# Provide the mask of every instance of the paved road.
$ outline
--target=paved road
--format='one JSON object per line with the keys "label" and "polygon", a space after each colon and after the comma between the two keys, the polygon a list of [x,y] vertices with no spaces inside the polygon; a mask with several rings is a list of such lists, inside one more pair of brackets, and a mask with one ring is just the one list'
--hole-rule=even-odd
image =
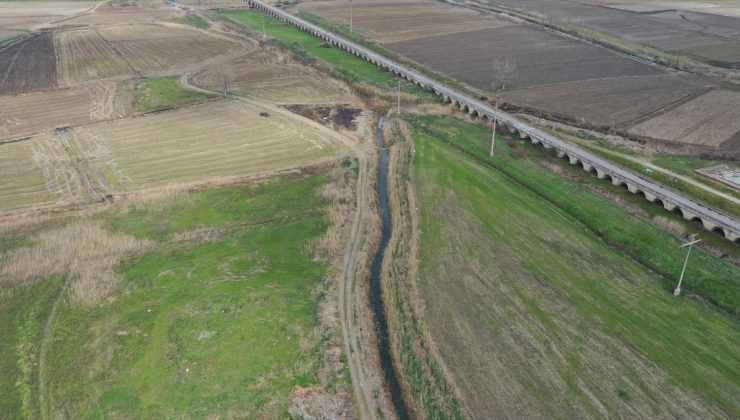
{"label": "paved road", "polygon": [[517,119],[508,113],[493,109],[490,105],[470,97],[437,81],[368,49],[334,34],[320,27],[258,0],[246,0],[249,4],[316,35],[335,45],[391,71],[449,100],[472,113],[476,113],[480,116],[491,119],[495,118],[513,130],[518,131],[522,137],[530,137],[534,143],[541,143],[546,147],[552,147],[566,155],[574,162],[580,162],[588,169],[593,169],[610,177],[613,181],[624,182],[634,192],[641,191],[648,197],[656,197],[662,201],[667,208],[677,206],[686,219],[699,218],[707,229],[722,228],[726,238],[733,240],[740,238],[740,222],[732,217],[691,199],[676,191],[669,189],[626,169],[622,168],[575,145],[571,144]]}

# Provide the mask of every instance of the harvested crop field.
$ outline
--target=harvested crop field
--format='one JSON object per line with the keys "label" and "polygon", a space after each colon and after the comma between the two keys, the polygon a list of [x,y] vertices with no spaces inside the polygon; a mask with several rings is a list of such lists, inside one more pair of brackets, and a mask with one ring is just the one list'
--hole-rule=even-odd
{"label": "harvested crop field", "polygon": [[630,132],[634,134],[684,143],[711,146],[716,147],[729,140],[740,135],[740,120],[738,116],[740,108],[740,92],[724,90],[713,90],[654,118],[639,124],[631,128]]}
{"label": "harvested crop field", "polygon": [[83,12],[90,9],[96,5],[96,2],[82,1],[0,1],[0,29],[21,29],[30,30],[42,27],[51,22]]}
{"label": "harvested crop field", "polygon": [[5,95],[17,93],[57,88],[56,58],[51,33],[44,32],[0,50],[0,95]]}
{"label": "harvested crop field", "polygon": [[64,81],[71,82],[125,75],[155,74],[160,75],[176,74],[191,65],[199,63],[237,48],[237,44],[223,39],[206,35],[198,31],[173,25],[134,24],[58,32],[55,39],[60,57],[60,72]]}
{"label": "harvested crop field", "polygon": [[528,26],[511,26],[435,36],[408,41],[386,44],[387,48],[404,55],[424,65],[481,89],[489,89],[496,83],[493,67],[494,58],[508,58],[515,61],[517,68],[506,87],[518,88],[556,83],[630,76],[645,76],[661,74],[655,68],[611,53],[603,49],[551,34]]}
{"label": "harvested crop field", "polygon": [[75,88],[41,92],[36,92],[7,96],[0,96],[0,140],[18,138],[62,127],[81,125],[96,121],[121,117],[128,112],[126,104],[122,102],[119,95],[120,85],[114,82],[94,82]]}
{"label": "harvested crop field", "polygon": [[505,93],[501,95],[506,102],[547,114],[557,115],[575,120],[581,118],[600,125],[621,125],[642,117],[675,102],[699,93],[709,85],[700,79],[696,79],[663,75],[655,76],[590,80],[520,89]]}
{"label": "harvested crop field", "polygon": [[[477,12],[462,8],[449,6],[439,2],[418,0],[404,1],[383,0],[379,1],[364,1],[353,1],[353,13],[354,29],[376,41],[383,43],[394,42],[452,33],[513,25],[506,21],[495,19]],[[349,9],[347,1],[327,1],[300,3],[299,9],[322,17],[342,25],[349,26]]]}
{"label": "harvested crop field", "polygon": [[69,202],[74,198],[82,195],[83,188],[78,175],[68,155],[58,137],[54,132],[27,140],[12,143],[0,144],[0,211],[47,204]]}
{"label": "harvested crop field", "polygon": [[179,15],[172,11],[140,11],[115,12],[108,12],[102,13],[98,12],[87,14],[58,22],[56,26],[77,26],[122,24],[147,23],[163,21]]}
{"label": "harvested crop field", "polygon": [[209,69],[197,75],[193,80],[195,84],[212,90],[223,91],[225,81],[230,91],[239,95],[256,98],[278,104],[334,104],[351,102],[353,98],[347,87],[332,78],[324,76],[315,70],[292,62],[276,49],[268,51],[261,49],[245,56]]}
{"label": "harvested crop field", "polygon": [[100,191],[124,191],[179,182],[190,182],[223,176],[232,176],[299,166],[336,155],[340,148],[335,139],[291,118],[270,112],[263,108],[241,102],[224,101],[135,118],[77,128],[68,133],[73,148],[79,150],[80,156],[89,162],[89,177]]}

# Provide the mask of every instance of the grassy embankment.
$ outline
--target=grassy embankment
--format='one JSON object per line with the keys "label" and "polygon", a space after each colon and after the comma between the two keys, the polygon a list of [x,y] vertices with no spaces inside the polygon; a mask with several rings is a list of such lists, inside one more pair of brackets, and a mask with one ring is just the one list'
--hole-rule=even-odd
{"label": "grassy embankment", "polygon": [[[327,213],[336,203],[321,192],[335,176],[323,171],[315,175],[289,176],[255,185],[239,185],[179,195],[166,201],[116,207],[83,222],[66,220],[4,235],[1,245],[5,264],[0,279],[6,292],[14,280],[22,276],[28,284],[0,296],[0,410],[10,417],[147,418],[221,415],[270,418],[287,417],[292,390],[320,384],[329,393],[349,380],[344,372],[332,370],[337,362],[326,347],[338,345],[333,331],[320,325],[319,306],[328,287],[327,256],[321,239],[330,225]],[[19,262],[24,257],[67,245],[66,225],[81,223],[96,237],[80,239],[77,249],[89,254],[72,257],[60,249],[59,274],[48,278]],[[133,254],[111,255],[110,238],[116,243],[129,241],[141,245]],[[117,279],[117,286],[105,296],[90,301],[101,278]],[[41,344],[44,326],[58,294],[62,295],[49,329],[42,356]],[[45,355],[44,394],[40,399],[38,365]],[[103,270],[85,270],[96,261],[110,262]],[[336,169],[351,178],[352,169]],[[96,248],[85,250],[85,243],[94,243]]]}
{"label": "grassy embankment", "polygon": [[134,81],[134,106],[137,111],[142,112],[149,112],[173,109],[205,101],[212,98],[212,97],[199,92],[190,91],[183,88],[178,84],[178,78],[166,77],[164,78],[151,78]]}
{"label": "grassy embankment", "polygon": [[[487,127],[473,124],[455,118],[426,116],[413,118],[409,121],[419,131],[433,136],[463,150],[480,161],[501,171],[522,185],[535,192],[553,204],[561,211],[577,220],[613,247],[618,249],[663,276],[661,281],[665,290],[672,290],[681,268],[684,255],[678,247],[681,243],[681,239],[659,228],[654,223],[636,218],[609,201],[576,184],[551,173],[532,161],[514,157],[508,152],[499,153],[495,159],[489,159],[490,132]],[[683,288],[685,292],[697,294],[736,315],[740,315],[740,269],[697,249],[687,270]],[[608,187],[605,182],[587,177],[588,182],[599,183],[604,190]],[[537,155],[538,151],[532,155],[536,162],[543,158]],[[503,151],[507,150],[505,144],[500,144]]]}
{"label": "grassy embankment", "polygon": [[[740,370],[738,346],[740,335],[736,318],[701,300],[672,297],[670,292],[683,256],[678,239],[632,216],[605,199],[514,154],[506,144],[499,141],[495,158],[488,158],[490,130],[455,118],[410,117],[415,143],[414,163],[421,235],[419,285],[425,319],[448,372],[463,397],[464,407],[475,416],[530,417],[603,417],[704,416],[737,417],[740,411],[737,398]],[[740,305],[737,292],[740,270],[700,251],[693,255],[684,289],[706,296],[736,314]],[[670,275],[664,279],[644,266]]]}
{"label": "grassy embankment", "polygon": [[[639,163],[607,151],[590,147],[586,143],[583,146],[595,154],[616,163],[625,168],[630,169],[641,174],[643,177],[652,179],[657,182],[675,190],[683,193],[689,197],[704,203],[718,210],[740,218],[740,206],[724,198],[696,186],[687,183],[659,171],[654,171],[651,173],[644,173],[645,166]],[[687,173],[686,169],[682,169],[679,173],[693,178],[700,182],[731,195],[737,196],[737,192],[730,188],[712,181],[705,177],[701,178]],[[656,166],[663,167],[670,170],[677,165],[670,165],[670,162],[682,161],[682,156],[679,156],[674,159],[663,159],[659,158],[653,161]],[[669,162],[669,167],[663,166],[663,162]],[[714,162],[715,165],[720,162]]]}
{"label": "grassy embankment", "polygon": [[188,15],[171,19],[172,22],[186,24],[198,28],[203,29],[207,29],[211,26],[209,23],[199,16],[191,14]]}
{"label": "grassy embankment", "polygon": [[[372,63],[365,61],[342,49],[328,46],[321,39],[299,29],[291,24],[275,19],[271,16],[254,11],[224,11],[219,14],[230,21],[239,25],[244,26],[257,33],[262,33],[262,19],[264,19],[265,31],[268,36],[275,39],[280,46],[290,51],[308,64],[315,64],[317,60],[327,64],[331,67],[336,76],[351,82],[363,81],[386,91],[391,90],[395,91],[399,79],[392,74],[384,71]],[[402,91],[407,94],[425,94],[422,89],[402,80]]]}

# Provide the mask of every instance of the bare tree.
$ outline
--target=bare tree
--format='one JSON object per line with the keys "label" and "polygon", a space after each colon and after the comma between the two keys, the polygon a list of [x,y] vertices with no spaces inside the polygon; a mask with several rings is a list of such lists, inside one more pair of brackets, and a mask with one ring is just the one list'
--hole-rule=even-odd
{"label": "bare tree", "polygon": [[505,89],[507,84],[513,76],[517,68],[516,62],[513,58],[507,57],[502,58],[494,58],[493,63],[493,70],[496,82],[501,86],[501,89]]}

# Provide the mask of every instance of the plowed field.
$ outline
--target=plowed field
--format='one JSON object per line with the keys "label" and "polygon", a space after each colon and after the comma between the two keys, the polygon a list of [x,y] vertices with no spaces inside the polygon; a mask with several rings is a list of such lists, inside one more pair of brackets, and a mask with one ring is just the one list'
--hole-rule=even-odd
{"label": "plowed field", "polygon": [[5,95],[24,92],[49,89],[57,87],[56,62],[51,33],[44,32],[0,50],[0,95]]}
{"label": "plowed field", "polygon": [[[414,0],[408,1],[396,1],[390,0],[366,1],[353,1],[353,11],[354,29],[367,36],[381,43],[401,41],[445,34],[511,25],[506,21],[494,19],[477,12],[457,7],[450,7],[439,2]],[[349,3],[345,1],[328,1],[299,3],[299,9],[321,16],[339,24],[349,26],[350,14]]]}
{"label": "plowed field", "polygon": [[738,116],[740,108],[740,92],[721,90],[715,90],[694,99],[670,111],[635,126],[629,130],[639,135],[691,144],[714,146],[719,146],[726,141],[740,134],[740,120]]}

